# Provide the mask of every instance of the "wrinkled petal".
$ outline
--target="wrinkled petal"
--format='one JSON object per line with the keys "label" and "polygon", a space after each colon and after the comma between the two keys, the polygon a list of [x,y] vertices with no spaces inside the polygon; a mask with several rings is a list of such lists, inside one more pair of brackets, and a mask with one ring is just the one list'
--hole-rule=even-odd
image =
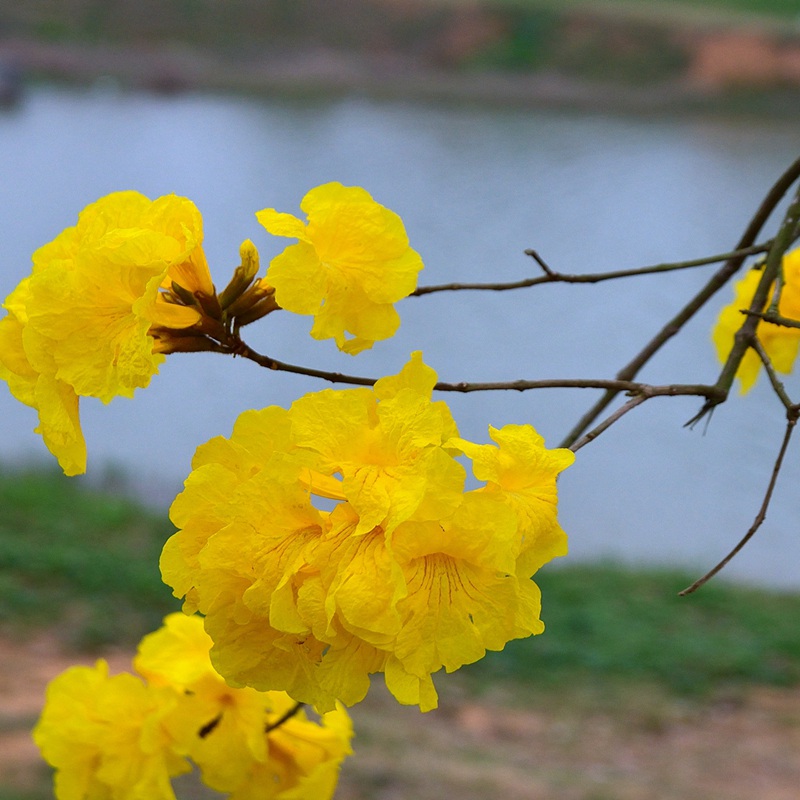
{"label": "wrinkled petal", "polygon": [[418,254],[410,248],[402,220],[393,212],[377,203],[361,187],[345,187],[335,181],[312,189],[302,200],[301,207],[307,216],[307,224],[291,215],[266,209],[257,213],[257,219],[271,234],[296,238],[300,241],[272,260],[265,279],[276,289],[276,300],[281,307],[293,312],[316,317],[310,334],[317,339],[333,338],[341,351],[355,354],[371,347],[374,342],[391,337],[399,327],[399,317],[392,305],[414,291],[422,262]]}

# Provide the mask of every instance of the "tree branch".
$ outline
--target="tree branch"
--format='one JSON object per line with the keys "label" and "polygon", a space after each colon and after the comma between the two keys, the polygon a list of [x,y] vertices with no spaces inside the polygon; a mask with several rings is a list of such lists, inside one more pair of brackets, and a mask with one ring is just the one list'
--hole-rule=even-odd
{"label": "tree branch", "polygon": [[[774,284],[781,272],[783,256],[793,240],[800,218],[800,184],[792,201],[785,214],[778,232],[768,253],[762,274],[753,296],[749,311],[760,312],[766,305]],[[690,423],[694,423],[703,417],[717,405],[725,401],[730,391],[742,360],[748,349],[755,346],[759,318],[754,314],[748,314],[734,337],[734,343],[719,376],[716,385],[719,391],[716,397],[709,397]]]}
{"label": "tree branch", "polygon": [[742,313],[746,315],[757,317],[762,320],[783,327],[800,328],[800,321],[793,319],[784,317],[776,313],[769,310],[765,312],[761,312],[750,310],[743,310]]}
{"label": "tree branch", "polygon": [[712,569],[688,587],[680,592],[678,596],[685,596],[694,592],[707,582],[726,566],[743,548],[764,522],[777,478],[782,466],[783,459],[788,447],[791,436],[796,424],[800,407],[795,406],[793,415],[788,415],[788,421],[782,444],[761,506],[750,528],[729,554]]}
{"label": "tree branch", "polygon": [[264,732],[268,734],[272,731],[280,727],[293,717],[303,708],[305,704],[301,702],[298,702],[275,721],[265,727]]}
{"label": "tree branch", "polygon": [[[705,304],[740,268],[745,257],[737,255],[727,261],[673,319],[669,321],[633,359],[616,374],[617,380],[632,381],[638,372],[672,336],[676,335],[681,329]],[[739,252],[751,246],[775,208],[792,185],[800,176],[800,157],[780,177],[766,195],[741,237],[733,252]],[[619,391],[609,389],[582,417],[565,438],[561,445],[568,447],[580,436],[615,398]]]}
{"label": "tree branch", "polygon": [[796,405],[791,400],[786,392],[783,384],[778,378],[771,360],[765,350],[759,339],[755,338],[751,345],[760,358],[764,366],[773,389],[789,414]]}
{"label": "tree branch", "polygon": [[[637,396],[642,395],[646,399],[657,396],[698,396],[708,398],[713,397],[717,391],[716,386],[703,384],[673,384],[657,386],[638,382],[602,379],[566,379],[519,380],[491,382],[437,382],[433,387],[436,391],[460,393],[464,394],[482,391],[524,391],[553,388],[605,389]],[[310,368],[279,361],[259,353],[240,340],[237,344],[220,351],[231,355],[243,357],[267,369],[309,376],[335,383],[342,383],[350,385],[373,386],[378,379]]]}
{"label": "tree branch", "polygon": [[697,259],[601,273],[573,274],[559,273],[549,267],[535,250],[529,249],[525,250],[525,254],[531,256],[543,270],[545,275],[513,282],[497,283],[453,283],[418,287],[410,296],[421,296],[438,292],[471,290],[486,291],[504,291],[530,287],[548,283],[596,283],[608,280],[641,275],[660,273],[708,265],[738,257],[742,258],[767,251],[771,242],[765,243],[742,248],[731,252]]}
{"label": "tree branch", "polygon": [[647,400],[649,396],[641,394],[634,397],[618,409],[597,426],[571,445],[569,449],[576,452],[584,446],[590,443],[628,412]]}

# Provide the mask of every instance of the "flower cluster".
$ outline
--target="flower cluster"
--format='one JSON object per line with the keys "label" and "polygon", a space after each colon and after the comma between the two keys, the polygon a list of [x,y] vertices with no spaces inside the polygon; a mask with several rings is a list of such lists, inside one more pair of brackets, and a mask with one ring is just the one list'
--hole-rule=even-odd
{"label": "flower cluster", "polygon": [[[755,292],[763,273],[758,269],[751,269],[735,286],[735,299],[720,312],[712,336],[720,360],[724,363],[732,349],[736,332],[740,329],[745,319],[741,312],[750,308]],[[776,371],[786,374],[791,372],[800,344],[800,328],[788,327],[761,320],[756,329],[757,336]],[[800,321],[800,247],[785,254],[782,261],[783,285],[778,306],[779,316]],[[741,382],[741,390],[744,394],[755,384],[763,363],[755,350],[748,349],[742,359],[737,375]]]}
{"label": "flower cluster", "polygon": [[249,239],[240,247],[241,262],[227,287],[217,295],[202,247],[203,236],[201,214],[190,200],[172,195],[152,201],[135,191],[113,193],[84,208],[76,224],[33,254],[33,270],[4,301],[7,314],[0,322],[0,375],[18,400],[38,410],[38,431],[68,476],[86,472],[86,447],[79,420],[79,397],[95,397],[107,403],[116,396],[132,397],[135,389],[146,387],[168,353],[208,350],[233,354],[243,351],[238,329],[280,308],[317,317],[311,334],[317,338],[334,338],[341,349],[354,354],[393,334],[400,322],[392,304],[413,291],[422,262],[409,245],[400,217],[374,201],[363,189],[330,183],[310,191],[302,203],[309,216],[308,226],[291,216],[266,209],[257,216],[272,233],[302,239],[273,260],[267,279],[257,278],[259,255]]}
{"label": "flower cluster", "polygon": [[[185,488],[172,505],[171,518],[180,530],[166,543],[161,560],[162,575],[189,612],[200,611],[214,644],[211,655],[216,668],[229,682],[262,690],[282,690],[322,712],[332,709],[337,699],[349,706],[366,696],[370,673],[383,672],[389,689],[400,702],[431,710],[438,702],[431,675],[443,668],[449,673],[514,639],[542,632],[539,590],[530,578],[543,563],[566,552],[566,538],[557,521],[556,477],[575,458],[570,450],[546,450],[543,439],[528,425],[489,429],[494,445],[477,445],[460,438],[446,403],[430,399],[436,376],[416,352],[398,375],[382,378],[371,388],[320,391],[302,396],[287,410],[275,406],[241,414],[230,438],[216,437],[198,449]],[[469,458],[481,488],[464,491],[466,473],[458,458]]]}
{"label": "flower cluster", "polygon": [[108,403],[115,395],[131,396],[136,388],[147,386],[164,357],[155,352],[149,330],[154,323],[176,328],[190,327],[198,321],[197,313],[159,301],[159,290],[163,282],[174,279],[190,290],[196,287],[214,293],[202,247],[202,226],[199,212],[188,199],[171,196],[152,202],[136,192],[120,192],[106,197],[87,207],[80,215],[77,225],[62,232],[56,239],[33,253],[33,273],[22,281],[3,304],[9,313],[0,323],[0,376],[6,380],[16,399],[39,410],[39,432],[67,475],[85,472],[86,450],[78,415],[78,396],[92,396]]}
{"label": "flower cluster", "polygon": [[320,723],[313,722],[283,693],[230,688],[213,669],[208,654],[211,643],[199,618],[176,613],[166,618],[164,627],[142,639],[134,665],[141,678],[128,673],[109,677],[107,663],[99,660],[95,667],[72,667],[53,680],[48,688],[46,705],[33,735],[46,760],[56,769],[55,790],[56,800],[84,800],[89,797],[113,800],[176,800],[170,779],[197,767],[203,783],[235,800],[325,800],[334,794],[341,762],[350,753],[351,723],[342,707],[324,715]]}

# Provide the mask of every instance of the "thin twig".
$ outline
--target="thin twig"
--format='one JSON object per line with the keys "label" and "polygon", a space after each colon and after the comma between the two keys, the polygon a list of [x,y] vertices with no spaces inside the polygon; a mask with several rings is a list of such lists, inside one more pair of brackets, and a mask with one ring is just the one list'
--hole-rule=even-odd
{"label": "thin twig", "polygon": [[778,326],[794,328],[800,328],[800,321],[793,319],[784,317],[771,311],[761,312],[750,310],[742,310],[743,314],[756,317],[766,322],[774,324]]}
{"label": "thin twig", "polygon": [[783,384],[778,378],[770,357],[766,352],[760,340],[756,337],[751,345],[760,358],[764,366],[773,389],[781,402],[789,414],[796,404],[793,403],[786,392]]}
{"label": "thin twig", "polygon": [[[485,391],[523,391],[554,388],[612,389],[618,392],[627,392],[633,395],[660,396],[690,396],[711,397],[716,390],[714,386],[703,384],[674,384],[658,386],[630,381],[602,379],[565,379],[518,380],[490,382],[437,382],[433,388],[437,391],[462,393],[464,394]],[[267,369],[319,378],[329,382],[372,387],[378,379],[310,368],[279,361],[257,352],[240,340],[235,346],[221,352],[243,357]]]}
{"label": "thin twig", "polygon": [[[764,309],[773,286],[781,272],[783,257],[793,240],[794,234],[800,222],[800,185],[798,185],[793,198],[785,214],[766,258],[763,270],[748,310],[758,312]],[[716,385],[719,390],[717,397],[708,397],[693,421],[697,421],[717,405],[726,400],[745,354],[755,341],[759,318],[753,315],[745,315],[744,321],[735,334],[732,347],[720,372]]]}
{"label": "thin twig", "polygon": [[421,296],[438,292],[471,290],[482,291],[504,291],[530,287],[547,283],[594,283],[621,278],[650,274],[654,274],[703,266],[739,257],[743,258],[764,252],[769,248],[770,242],[754,245],[730,252],[681,262],[666,263],[643,267],[599,273],[575,274],[559,273],[548,266],[536,251],[531,249],[525,250],[525,254],[531,256],[543,270],[544,275],[512,282],[488,283],[452,283],[419,287],[409,296]]}
{"label": "thin twig", "polygon": [[648,399],[648,395],[642,394],[634,397],[606,418],[605,420],[592,430],[587,433],[580,439],[572,444],[569,449],[576,453],[581,448],[595,439],[623,416],[631,410],[644,402]]}
{"label": "thin twig", "polygon": [[761,506],[750,528],[729,554],[712,569],[688,587],[679,592],[679,596],[685,596],[694,592],[722,570],[742,549],[757,531],[766,518],[766,515],[775,485],[782,466],[783,459],[797,421],[797,408],[794,415],[789,417],[782,444]]}
{"label": "thin twig", "polygon": [[[730,278],[737,272],[744,260],[745,256],[735,256],[727,261],[673,319],[669,321],[631,361],[617,373],[616,378],[624,381],[633,379],[639,371],[671,337],[677,334],[681,329]],[[778,179],[767,194],[742,235],[734,251],[739,252],[751,246],[775,208],[800,175],[800,157]],[[617,395],[618,391],[609,388],[581,418],[563,441],[562,446],[568,447],[590,426]]]}
{"label": "thin twig", "polygon": [[303,708],[305,704],[301,702],[297,702],[293,707],[288,710],[274,722],[266,726],[264,730],[267,734],[285,724],[287,721],[293,717]]}

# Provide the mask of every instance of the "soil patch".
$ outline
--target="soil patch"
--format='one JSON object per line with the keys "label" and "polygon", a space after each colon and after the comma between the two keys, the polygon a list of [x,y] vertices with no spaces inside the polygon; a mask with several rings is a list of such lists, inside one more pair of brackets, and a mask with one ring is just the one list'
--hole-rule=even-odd
{"label": "soil patch", "polygon": [[[529,699],[506,685],[477,698],[458,676],[443,676],[440,710],[426,714],[400,706],[377,684],[366,701],[352,710],[356,732],[355,756],[345,763],[336,800],[439,800],[445,796],[471,800],[501,797],[510,800],[666,800],[700,797],[710,800],[796,800],[800,783],[800,689],[753,688],[712,702],[692,703],[631,687],[622,703],[597,701],[599,696]],[[31,798],[52,796],[48,771],[28,734],[41,708],[47,681],[74,663],[92,664],[97,656],[68,654],[55,638],[43,634],[24,642],[0,639],[0,789],[29,792]],[[113,673],[130,669],[131,652],[104,652]]]}

